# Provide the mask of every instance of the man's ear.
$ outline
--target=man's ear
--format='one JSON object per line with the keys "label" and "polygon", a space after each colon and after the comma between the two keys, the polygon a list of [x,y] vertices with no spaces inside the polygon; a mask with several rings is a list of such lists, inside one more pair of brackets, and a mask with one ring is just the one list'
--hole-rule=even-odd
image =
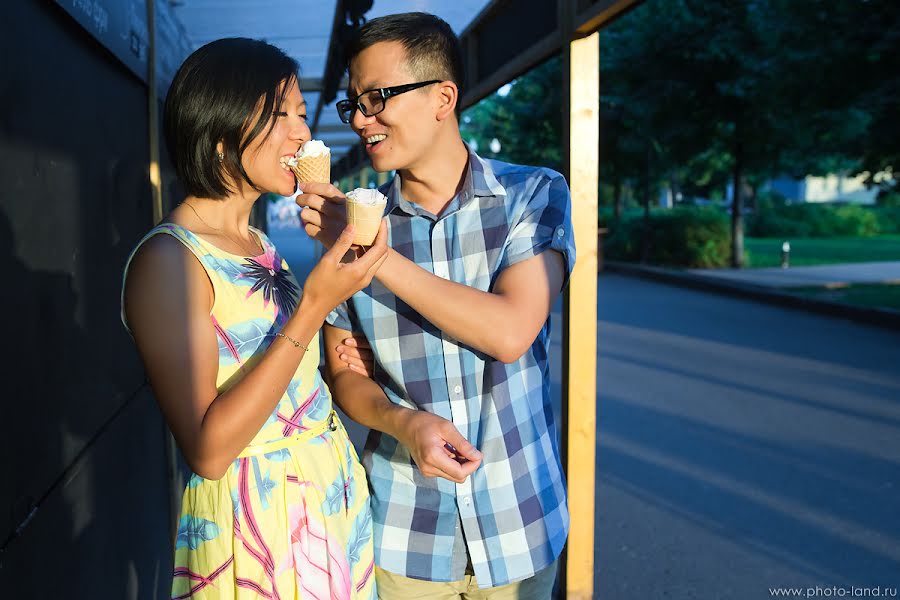
{"label": "man's ear", "polygon": [[442,121],[455,114],[455,110],[459,99],[459,92],[456,84],[451,81],[443,81],[437,85],[438,89],[438,109],[436,115],[437,120]]}

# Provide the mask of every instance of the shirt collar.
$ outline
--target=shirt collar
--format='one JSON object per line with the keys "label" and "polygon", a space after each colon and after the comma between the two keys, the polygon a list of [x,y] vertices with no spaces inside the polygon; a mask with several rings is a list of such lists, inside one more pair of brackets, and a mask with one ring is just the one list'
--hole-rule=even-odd
{"label": "shirt collar", "polygon": [[[489,161],[481,157],[470,148],[468,144],[464,144],[468,153],[468,159],[465,176],[462,188],[445,210],[443,214],[449,214],[476,197],[494,197],[507,195],[505,189],[499,182],[496,177]],[[396,174],[392,181],[380,190],[388,197],[386,212],[390,213],[396,209],[413,216],[419,215],[425,212],[414,203],[404,199],[401,192],[402,184],[400,176]]]}

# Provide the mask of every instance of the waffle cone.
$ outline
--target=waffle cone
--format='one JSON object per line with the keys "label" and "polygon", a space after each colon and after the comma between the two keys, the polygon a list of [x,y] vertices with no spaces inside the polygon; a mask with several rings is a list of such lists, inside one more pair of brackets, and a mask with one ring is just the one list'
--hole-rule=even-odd
{"label": "waffle cone", "polygon": [[373,204],[375,205],[358,203],[348,198],[346,204],[347,218],[347,222],[354,226],[354,235],[353,244],[367,246],[372,244],[378,232],[385,207],[385,203]]}
{"label": "waffle cone", "polygon": [[327,183],[331,183],[330,176],[330,153],[326,153],[318,156],[308,156],[297,159],[297,165],[291,167],[295,174],[299,183],[310,182]]}

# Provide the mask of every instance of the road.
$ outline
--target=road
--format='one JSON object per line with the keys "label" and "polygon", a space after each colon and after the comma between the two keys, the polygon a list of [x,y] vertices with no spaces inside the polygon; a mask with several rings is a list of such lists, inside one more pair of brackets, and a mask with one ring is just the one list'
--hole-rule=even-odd
{"label": "road", "polygon": [[[769,588],[796,588],[826,597],[852,597],[852,588],[900,587],[900,336],[895,332],[788,309],[605,273],[599,278],[597,499],[596,506],[596,597],[606,600],[723,598],[751,600],[775,597]],[[311,268],[307,242],[282,243],[281,236],[274,239],[298,273]],[[560,316],[553,314],[553,391],[559,393]]]}
{"label": "road", "polygon": [[603,275],[599,280],[596,596],[608,600],[644,598],[771,598],[769,587],[823,588],[837,598],[841,587],[900,586],[900,337],[897,333],[826,317],[621,276]]}

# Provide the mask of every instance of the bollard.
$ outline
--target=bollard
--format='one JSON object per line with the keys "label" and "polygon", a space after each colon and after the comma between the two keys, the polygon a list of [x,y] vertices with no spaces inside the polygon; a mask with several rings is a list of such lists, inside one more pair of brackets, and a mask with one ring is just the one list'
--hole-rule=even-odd
{"label": "bollard", "polygon": [[782,245],[781,262],[781,268],[789,268],[790,253],[791,247],[789,241],[785,241]]}

